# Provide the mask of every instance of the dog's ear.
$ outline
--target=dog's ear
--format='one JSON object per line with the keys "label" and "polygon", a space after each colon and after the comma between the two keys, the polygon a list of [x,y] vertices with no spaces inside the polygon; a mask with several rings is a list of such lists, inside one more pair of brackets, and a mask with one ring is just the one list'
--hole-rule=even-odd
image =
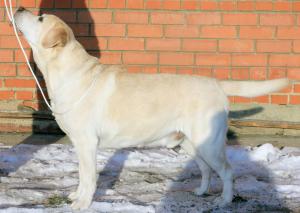
{"label": "dog's ear", "polygon": [[42,40],[42,46],[45,48],[51,48],[60,46],[61,47],[65,46],[68,40],[68,34],[65,28],[61,27],[56,27],[53,29],[49,30],[49,31],[44,37]]}

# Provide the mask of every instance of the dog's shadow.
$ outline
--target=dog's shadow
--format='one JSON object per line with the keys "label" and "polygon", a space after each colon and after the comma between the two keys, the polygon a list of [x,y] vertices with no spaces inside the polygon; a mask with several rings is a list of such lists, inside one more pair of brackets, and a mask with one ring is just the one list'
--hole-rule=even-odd
{"label": "dog's shadow", "polygon": [[[172,178],[173,183],[169,185],[166,192],[162,194],[159,204],[155,206],[155,212],[162,213],[176,212],[180,213],[191,212],[292,212],[289,208],[285,206],[285,202],[277,195],[275,185],[272,184],[273,180],[271,173],[268,169],[261,164],[254,161],[245,153],[243,161],[252,166],[250,170],[244,170],[233,165],[234,175],[236,180],[234,185],[235,189],[234,199],[232,204],[222,209],[214,206],[214,199],[221,195],[222,185],[220,178],[214,173],[211,183],[211,189],[209,193],[202,197],[197,196],[193,193],[193,189],[200,186],[201,180],[201,172],[192,158],[181,171],[177,177]],[[100,172],[98,180],[98,188],[95,197],[97,201],[103,201],[114,202],[114,199],[105,198],[110,189],[118,191],[119,179],[122,178],[122,172],[125,162],[130,154],[130,150],[117,150],[109,159],[106,164],[104,169]],[[262,188],[253,193],[253,191],[239,191],[238,187],[243,184],[244,178],[253,177],[262,186],[266,186],[266,188]],[[263,108],[259,107],[246,110],[235,111],[230,113],[236,118],[240,118],[261,112]],[[130,202],[142,205],[149,205],[149,203],[144,203],[133,197],[124,195]],[[229,161],[233,161],[233,157],[232,153],[236,147],[229,147],[227,151]],[[272,196],[268,198],[270,202],[269,203],[265,200],[261,200],[264,195],[263,190],[267,190]],[[233,139],[238,143],[238,138],[232,131],[227,135],[229,140]],[[181,148],[176,147],[176,153]],[[262,193],[256,192],[262,190]],[[149,193],[145,191],[144,193]]]}

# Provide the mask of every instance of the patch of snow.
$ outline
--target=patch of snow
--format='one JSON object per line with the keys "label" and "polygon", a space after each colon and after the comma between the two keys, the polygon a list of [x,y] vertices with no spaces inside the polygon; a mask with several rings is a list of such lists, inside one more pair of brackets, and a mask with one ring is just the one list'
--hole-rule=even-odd
{"label": "patch of snow", "polygon": [[[237,195],[243,198],[223,210],[214,207],[213,201],[220,193],[222,186],[220,179],[215,173],[212,178],[210,194],[206,197],[198,197],[192,193],[193,189],[201,184],[201,173],[193,159],[182,151],[176,152],[174,150],[165,148],[147,149],[99,150],[97,156],[97,169],[99,173],[98,187],[91,208],[83,212],[160,212],[199,212],[203,211],[220,212],[231,212],[238,209],[242,212],[277,211],[285,211],[289,209],[295,211],[300,210],[300,148],[286,147],[281,150],[270,144],[264,144],[259,147],[249,147],[231,146],[227,147],[227,156],[233,168],[235,180],[234,188]],[[0,146],[0,213],[14,213],[18,212],[31,213],[47,212],[51,213],[72,212],[69,205],[65,204],[52,207],[46,205],[48,199],[54,195],[64,197],[76,189],[78,182],[78,161],[73,147],[69,145],[53,144],[48,146],[20,145],[12,148]]]}

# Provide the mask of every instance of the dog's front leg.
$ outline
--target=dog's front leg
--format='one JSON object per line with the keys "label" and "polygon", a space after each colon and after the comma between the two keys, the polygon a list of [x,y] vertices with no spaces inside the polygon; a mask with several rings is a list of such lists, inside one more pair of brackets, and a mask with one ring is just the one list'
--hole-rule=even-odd
{"label": "dog's front leg", "polygon": [[78,156],[79,164],[79,185],[76,192],[70,194],[69,198],[73,200],[71,207],[78,210],[85,209],[89,207],[92,201],[93,196],[96,189],[97,176],[96,171],[96,159],[97,143],[98,141],[96,137],[86,136],[77,136],[71,138]]}

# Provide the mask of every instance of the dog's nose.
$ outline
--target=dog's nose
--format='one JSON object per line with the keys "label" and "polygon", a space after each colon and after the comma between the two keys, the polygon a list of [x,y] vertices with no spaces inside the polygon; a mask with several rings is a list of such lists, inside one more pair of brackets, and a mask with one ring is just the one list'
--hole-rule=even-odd
{"label": "dog's nose", "polygon": [[27,9],[23,8],[25,7],[20,6],[17,10],[17,12],[21,12]]}

